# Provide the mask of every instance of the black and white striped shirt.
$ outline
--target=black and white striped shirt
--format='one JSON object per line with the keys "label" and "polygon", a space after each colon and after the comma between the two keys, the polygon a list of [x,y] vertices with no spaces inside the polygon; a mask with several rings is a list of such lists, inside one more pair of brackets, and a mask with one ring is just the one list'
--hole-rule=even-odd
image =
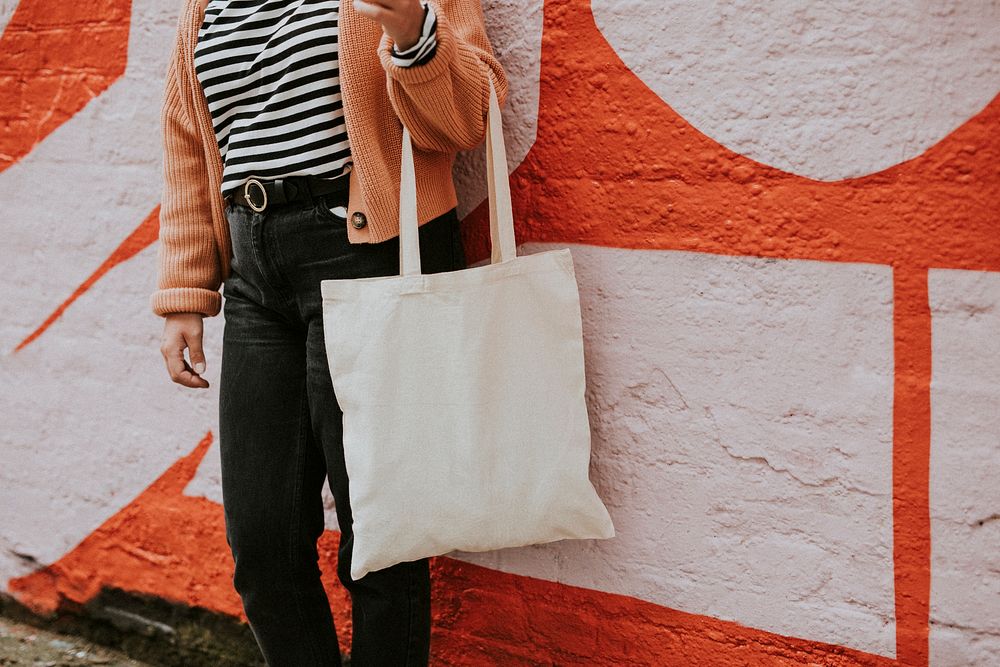
{"label": "black and white striped shirt", "polygon": [[[330,179],[343,174],[352,161],[343,110],[339,79],[338,40],[339,0],[209,0],[195,50],[195,72],[204,90],[224,165],[221,189],[226,196],[250,177],[266,179],[309,174]],[[395,65],[416,66],[432,58],[436,49],[436,18],[432,7],[424,0],[424,28],[419,43],[403,52],[391,51]]]}

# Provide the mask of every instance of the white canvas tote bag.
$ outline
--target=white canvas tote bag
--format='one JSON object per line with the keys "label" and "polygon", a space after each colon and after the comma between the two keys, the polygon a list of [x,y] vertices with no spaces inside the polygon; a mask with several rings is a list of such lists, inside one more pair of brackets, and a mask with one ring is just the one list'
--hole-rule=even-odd
{"label": "white canvas tote bag", "polygon": [[591,440],[585,396],[584,360],[579,292],[569,248],[517,256],[499,104],[492,84],[486,137],[492,252],[491,263],[456,271],[421,274],[412,145],[407,127],[403,131],[400,207],[400,276],[321,280],[326,351],[335,394],[343,411],[343,438],[353,520],[352,580],[397,563],[460,550],[474,552],[575,538],[609,538],[615,535],[610,515],[588,478]]}

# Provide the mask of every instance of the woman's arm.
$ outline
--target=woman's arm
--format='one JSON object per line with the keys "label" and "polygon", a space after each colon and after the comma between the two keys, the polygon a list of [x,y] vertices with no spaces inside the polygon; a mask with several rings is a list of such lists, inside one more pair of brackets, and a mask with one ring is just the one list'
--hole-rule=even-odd
{"label": "woman's arm", "polygon": [[414,146],[421,149],[448,152],[474,149],[485,139],[487,114],[489,103],[489,81],[492,77],[499,104],[503,105],[508,95],[508,82],[502,66],[495,57],[486,33],[484,17],[480,0],[429,0],[437,16],[436,51],[430,61],[411,67],[399,67],[393,63],[391,55],[392,39],[384,33],[378,47],[381,63],[387,74],[387,90],[396,114],[409,128]]}
{"label": "woman's arm", "polygon": [[182,46],[179,34],[168,67],[160,118],[163,141],[163,187],[160,207],[157,290],[151,295],[150,304],[155,314],[162,316],[174,312],[191,312],[214,317],[221,309],[221,268],[213,228],[208,173],[202,143],[181,94],[180,74],[183,70],[179,61]]}

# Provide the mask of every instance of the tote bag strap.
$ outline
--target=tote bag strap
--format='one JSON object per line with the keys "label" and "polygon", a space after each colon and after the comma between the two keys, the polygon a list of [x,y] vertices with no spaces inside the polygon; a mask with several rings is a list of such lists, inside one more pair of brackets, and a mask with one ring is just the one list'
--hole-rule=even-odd
{"label": "tote bag strap", "polygon": [[[488,77],[490,88],[490,96],[486,136],[487,178],[489,193],[491,260],[493,264],[514,259],[516,255],[512,205],[500,109],[492,77]],[[404,122],[403,127],[400,189],[400,275],[421,274],[414,163],[410,133]]]}

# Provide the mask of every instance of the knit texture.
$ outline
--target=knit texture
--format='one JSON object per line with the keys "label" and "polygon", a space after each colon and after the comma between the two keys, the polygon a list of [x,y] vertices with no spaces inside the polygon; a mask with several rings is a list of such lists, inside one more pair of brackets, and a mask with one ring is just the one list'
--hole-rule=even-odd
{"label": "knit texture", "polygon": [[[418,224],[423,224],[458,205],[451,169],[456,152],[475,148],[485,139],[491,77],[501,106],[509,93],[506,75],[488,40],[480,0],[430,0],[437,17],[437,50],[429,62],[404,68],[392,63],[392,41],[377,22],[356,12],[350,0],[341,3],[339,17],[339,54],[341,91],[357,186],[351,188],[347,212],[363,211],[369,221],[361,234],[348,224],[350,242],[380,242],[399,235],[399,186],[403,121],[410,130],[414,151]],[[194,71],[194,51],[207,0],[184,0],[167,72],[160,117],[164,152],[156,290],[149,299],[153,313],[162,316],[175,312],[194,312],[209,317],[219,314],[222,304],[221,285],[229,275],[232,249],[221,190],[223,164],[204,94]]]}

